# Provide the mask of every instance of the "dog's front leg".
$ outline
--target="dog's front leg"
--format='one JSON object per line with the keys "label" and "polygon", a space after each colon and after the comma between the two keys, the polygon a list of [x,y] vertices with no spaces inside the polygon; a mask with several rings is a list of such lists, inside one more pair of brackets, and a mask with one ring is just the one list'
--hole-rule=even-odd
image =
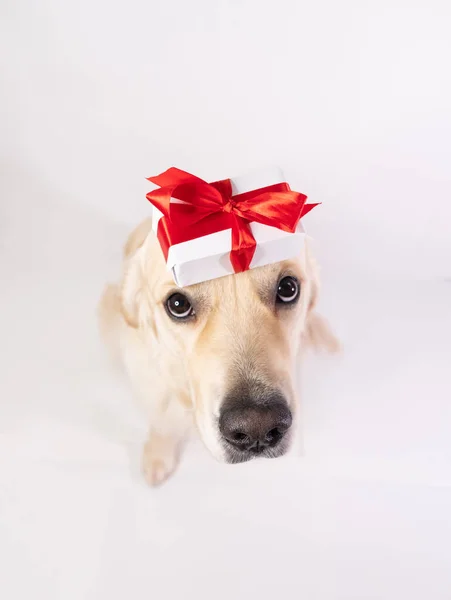
{"label": "dog's front leg", "polygon": [[145,479],[152,486],[160,485],[174,472],[179,463],[182,450],[192,425],[192,416],[188,409],[177,399],[171,399],[166,407],[152,418],[148,438],[144,446],[142,460],[142,468]]}

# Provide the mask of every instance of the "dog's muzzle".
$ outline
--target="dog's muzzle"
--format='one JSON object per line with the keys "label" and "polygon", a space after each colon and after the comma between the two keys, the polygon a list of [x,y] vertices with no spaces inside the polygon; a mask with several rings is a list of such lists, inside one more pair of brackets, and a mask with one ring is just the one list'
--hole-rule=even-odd
{"label": "dog's muzzle", "polygon": [[292,423],[292,415],[284,398],[278,391],[263,396],[259,394],[255,400],[248,395],[240,398],[233,394],[226,398],[221,409],[219,421],[219,428],[222,439],[222,444],[225,450],[227,462],[234,463],[246,461],[258,456],[270,458],[281,456],[288,449],[289,439],[288,433]]}

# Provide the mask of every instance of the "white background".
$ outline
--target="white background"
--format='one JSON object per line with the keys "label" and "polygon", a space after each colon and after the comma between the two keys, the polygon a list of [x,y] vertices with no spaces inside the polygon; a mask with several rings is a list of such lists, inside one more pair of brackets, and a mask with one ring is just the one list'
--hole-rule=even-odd
{"label": "white background", "polygon": [[[0,318],[2,365],[0,394],[0,594],[6,598],[80,599],[155,598],[303,597],[309,600],[451,599],[451,391],[450,386],[451,278],[451,5],[448,1],[219,0],[106,2],[99,0],[2,2],[2,98],[4,122],[0,208]],[[211,181],[273,164],[282,166],[292,187],[323,203],[305,220],[324,268],[323,308],[344,340],[345,354],[338,360],[309,359],[303,373],[304,457],[232,467],[214,464],[199,446],[190,450],[177,477],[157,493],[145,489],[137,473],[139,447],[146,425],[135,412],[127,387],[107,370],[96,335],[93,310],[104,280],[118,268],[120,248],[129,226],[148,213],[145,177],[175,165]]]}
{"label": "white background", "polygon": [[[450,6],[447,0],[302,1],[286,0],[275,3],[264,0],[117,1],[85,0],[75,1],[24,0],[6,2],[4,63],[8,120],[15,156],[63,194],[133,223],[146,210],[142,194],[146,189],[144,178],[175,164],[211,181],[275,163],[284,169],[293,187],[326,204],[319,219],[334,238],[337,253],[359,249],[355,261],[401,274],[424,272],[434,275],[451,275],[449,246],[451,129]],[[361,245],[364,240],[372,241],[373,253]]]}

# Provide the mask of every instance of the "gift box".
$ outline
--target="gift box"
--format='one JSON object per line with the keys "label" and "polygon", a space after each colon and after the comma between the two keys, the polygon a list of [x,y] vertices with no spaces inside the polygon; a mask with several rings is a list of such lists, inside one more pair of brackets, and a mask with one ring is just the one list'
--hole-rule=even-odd
{"label": "gift box", "polygon": [[317,204],[307,204],[305,195],[291,190],[279,168],[272,168],[225,180],[209,183],[176,168],[172,168],[160,175],[148,179],[159,187],[146,195],[153,205],[152,227],[159,240],[167,265],[177,286],[182,287],[296,257],[300,254],[306,234],[300,219]]}

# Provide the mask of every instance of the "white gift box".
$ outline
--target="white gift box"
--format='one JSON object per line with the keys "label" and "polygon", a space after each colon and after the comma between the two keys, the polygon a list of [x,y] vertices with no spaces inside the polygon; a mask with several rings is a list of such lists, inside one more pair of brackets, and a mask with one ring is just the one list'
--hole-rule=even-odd
{"label": "white gift box", "polygon": [[[167,258],[167,267],[171,272],[176,285],[182,287],[233,274],[234,270],[230,261],[230,256],[232,235],[230,228],[224,230],[170,246]],[[305,232],[300,220],[295,233],[288,233],[277,228],[254,222],[249,225],[256,242],[256,247],[250,268],[260,267],[299,256],[303,247]],[[275,167],[231,179],[233,196],[268,186],[285,182],[282,170]],[[157,208],[153,207],[152,220],[153,231],[157,234],[158,224],[163,215]],[[170,201],[179,202],[176,198]]]}

